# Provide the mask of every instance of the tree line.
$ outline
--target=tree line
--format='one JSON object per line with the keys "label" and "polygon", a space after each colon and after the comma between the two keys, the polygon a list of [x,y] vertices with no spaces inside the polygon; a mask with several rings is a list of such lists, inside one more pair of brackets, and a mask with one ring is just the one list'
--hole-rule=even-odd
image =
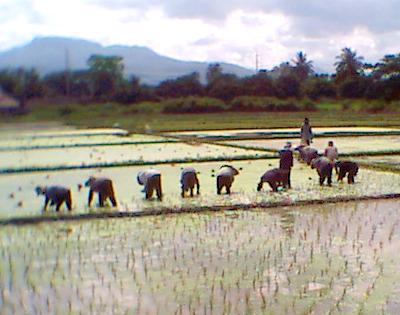
{"label": "tree line", "polygon": [[173,79],[165,80],[154,86],[141,84],[139,78],[133,76],[126,78],[123,74],[124,66],[122,57],[114,56],[92,55],[87,61],[88,69],[51,73],[41,78],[35,69],[4,69],[0,71],[0,86],[2,90],[18,99],[23,107],[28,99],[37,98],[61,98],[65,97],[84,102],[97,102],[110,101],[126,104],[131,104],[145,100],[158,101],[171,98],[178,98],[192,96],[203,96],[215,98],[227,103],[240,96],[262,96],[282,98],[308,98],[315,100],[322,98],[353,98],[382,99],[388,101],[400,99],[400,54],[385,55],[380,62],[374,64],[364,63],[364,58],[349,48],[343,48],[340,54],[336,58],[334,74],[315,74],[313,61],[309,60],[304,52],[298,52],[293,60],[283,63],[269,71],[261,70],[253,75],[241,78],[233,74],[225,73],[219,63],[210,64],[207,70],[205,83],[201,82],[199,73],[195,72]]}

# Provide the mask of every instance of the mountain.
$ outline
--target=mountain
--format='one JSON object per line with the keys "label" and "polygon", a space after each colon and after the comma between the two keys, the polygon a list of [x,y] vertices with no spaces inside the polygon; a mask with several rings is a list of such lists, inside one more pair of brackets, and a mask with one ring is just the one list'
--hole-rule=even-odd
{"label": "mountain", "polygon": [[[0,69],[19,67],[34,68],[42,75],[65,70],[68,63],[70,70],[84,69],[88,67],[86,63],[91,54],[112,55],[117,55],[124,58],[125,76],[134,75],[140,78],[142,83],[156,84],[164,80],[174,78],[191,73],[195,71],[199,73],[203,82],[209,63],[199,62],[182,61],[160,55],[148,48],[136,46],[123,46],[119,45],[111,46],[103,46],[99,44],[85,40],[59,37],[38,37],[26,45],[13,48],[7,51],[0,52]],[[226,63],[220,63],[224,73],[232,73],[241,77],[254,74],[252,70],[235,65]]]}

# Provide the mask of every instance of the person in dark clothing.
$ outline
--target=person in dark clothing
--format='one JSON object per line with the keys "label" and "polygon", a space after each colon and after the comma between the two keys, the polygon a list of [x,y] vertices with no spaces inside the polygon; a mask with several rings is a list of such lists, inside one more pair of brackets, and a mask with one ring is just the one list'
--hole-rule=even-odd
{"label": "person in dark clothing", "polygon": [[291,142],[287,142],[283,149],[279,152],[280,157],[279,168],[283,170],[287,171],[287,173],[286,188],[290,189],[291,187],[291,182],[290,177],[291,173],[291,169],[293,166],[293,153],[291,149]]}
{"label": "person in dark clothing", "polygon": [[347,175],[348,183],[350,184],[354,184],[354,177],[357,175],[359,168],[358,164],[356,162],[348,161],[337,161],[335,165],[335,166],[338,170],[338,181],[342,181],[345,176],[346,178],[346,173]]}
{"label": "person in dark clothing", "polygon": [[267,182],[270,186],[273,192],[277,192],[278,191],[278,187],[282,185],[287,186],[287,170],[275,168],[271,170],[269,170],[266,172],[261,176],[260,181],[257,186],[257,191],[261,191],[263,187],[263,183]]}
{"label": "person in dark clothing", "polygon": [[88,180],[85,183],[85,187],[89,187],[88,206],[89,208],[93,199],[94,193],[98,193],[99,206],[102,207],[104,206],[104,202],[108,199],[110,200],[112,205],[115,207],[117,206],[117,202],[115,196],[112,180],[107,178],[101,178],[90,176]]}
{"label": "person in dark clothing", "polygon": [[64,201],[69,211],[73,210],[72,209],[72,202],[71,193],[70,189],[65,187],[59,186],[37,186],[35,189],[37,196],[41,195],[45,195],[45,202],[43,207],[43,211],[46,211],[49,203],[56,206],[56,211],[58,212],[62,204]]}
{"label": "person in dark clothing", "polygon": [[332,171],[333,167],[331,162],[328,158],[324,157],[320,157],[313,159],[311,162],[311,169],[316,169],[319,176],[319,182],[321,186],[322,186],[325,180],[325,178],[327,178],[328,186],[331,186],[332,182]]}
{"label": "person in dark clothing", "polygon": [[306,117],[304,120],[302,127],[301,125],[301,130],[300,132],[301,136],[301,140],[302,144],[308,145],[308,147],[311,143],[314,136],[313,135],[312,129],[308,118]]}

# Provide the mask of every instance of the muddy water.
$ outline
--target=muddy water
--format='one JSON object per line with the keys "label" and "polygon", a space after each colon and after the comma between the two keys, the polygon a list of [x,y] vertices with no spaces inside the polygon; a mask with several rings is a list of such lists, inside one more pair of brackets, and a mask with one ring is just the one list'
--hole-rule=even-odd
{"label": "muddy water", "polygon": [[302,207],[281,208],[272,210],[238,211],[192,215],[186,214],[135,219],[94,220],[71,223],[54,223],[18,227],[8,226],[0,229],[0,314],[52,313],[155,314],[224,314],[328,314],[399,314],[399,267],[400,233],[398,200],[394,200]]}

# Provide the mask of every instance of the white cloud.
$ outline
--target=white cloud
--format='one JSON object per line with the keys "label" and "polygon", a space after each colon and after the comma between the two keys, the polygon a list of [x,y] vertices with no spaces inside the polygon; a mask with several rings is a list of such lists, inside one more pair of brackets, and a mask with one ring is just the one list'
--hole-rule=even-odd
{"label": "white cloud", "polygon": [[104,45],[117,44],[146,46],[162,54],[181,59],[188,60],[233,62],[249,67],[255,67],[255,53],[259,55],[260,67],[271,68],[281,62],[292,59],[296,52],[302,50],[314,62],[316,67],[328,71],[332,71],[335,58],[343,47],[350,47],[370,61],[375,62],[386,53],[400,51],[400,19],[396,16],[400,9],[400,2],[393,0],[362,0],[358,1],[338,0],[328,3],[318,0],[247,0],[246,2],[237,0],[199,0],[195,1],[183,0],[57,0],[2,0],[0,4],[0,51],[26,42],[37,36],[68,36],[97,41]]}

